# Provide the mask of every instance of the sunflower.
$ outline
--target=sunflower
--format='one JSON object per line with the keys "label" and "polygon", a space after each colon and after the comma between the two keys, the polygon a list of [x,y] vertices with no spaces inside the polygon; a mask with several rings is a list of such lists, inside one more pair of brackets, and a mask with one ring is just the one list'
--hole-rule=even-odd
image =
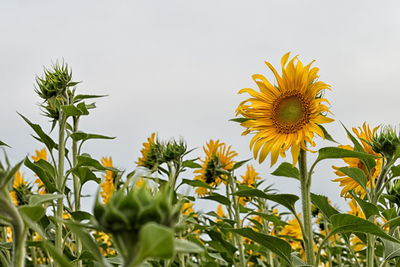
{"label": "sunflower", "polygon": [[[335,170],[335,174],[340,177],[335,179],[331,181],[340,182],[340,186],[343,187],[341,191],[341,196],[350,197],[349,191],[354,190],[356,194],[364,198],[366,191],[354,180],[343,173],[339,171],[340,167],[332,166]],[[344,162],[351,168],[358,168],[362,170],[366,176],[368,180],[367,187],[370,188],[371,184],[370,183],[372,179],[372,186],[375,187],[375,181],[378,177],[381,171],[382,158],[376,158],[376,165],[371,171],[371,176],[369,173],[364,163],[360,159],[354,158],[343,158]],[[374,152],[369,142],[373,143],[372,142],[373,137],[379,126],[372,129],[364,122],[362,127],[354,128],[352,129],[354,133],[360,141],[362,146],[366,153],[379,157],[380,156],[378,153]],[[345,145],[340,145],[339,147],[350,150],[354,150],[353,146]]]}
{"label": "sunflower", "polygon": [[[35,162],[40,160],[44,160],[47,161],[47,152],[45,148],[41,149],[43,150],[35,150],[36,155],[31,157]],[[38,177],[35,181],[35,182],[37,185],[37,193],[42,194],[46,194],[48,193],[47,189],[41,179]],[[35,176],[37,177],[36,173]]]}
{"label": "sunflower", "polygon": [[[247,165],[247,167],[245,175],[241,175],[241,176],[243,180],[244,181],[240,182],[242,184],[252,188],[255,188],[256,182],[256,180],[262,179],[258,176],[260,175],[257,173],[252,165]],[[239,197],[238,199],[240,204],[243,206],[249,201],[252,199],[249,197]]]}
{"label": "sunflower", "polygon": [[[105,175],[104,177],[104,181],[101,185],[102,190],[101,193],[100,192],[104,204],[108,203],[114,190],[114,176],[112,171],[107,170]],[[113,167],[113,164],[111,156],[109,158],[105,157],[101,158],[101,162],[104,167]]]}
{"label": "sunflower", "polygon": [[[218,140],[210,140],[203,148],[206,155],[205,159],[200,161],[203,161],[202,168],[193,171],[198,174],[193,180],[199,180],[205,182],[211,186],[216,187],[220,185],[221,181],[226,180],[227,176],[222,171],[227,171],[233,168],[234,164],[233,158],[238,155],[235,151],[231,150],[231,146],[227,147],[225,143],[223,143]],[[204,187],[198,187],[195,191],[198,196],[204,196],[211,191]]]}
{"label": "sunflower", "polygon": [[24,175],[20,173],[19,169],[15,174],[14,176],[13,189],[10,193],[10,195],[14,204],[17,206],[23,201],[22,196],[23,198],[23,193],[30,189],[27,187],[27,183],[24,179]]}
{"label": "sunflower", "polygon": [[350,208],[350,209],[347,213],[351,215],[359,217],[365,219],[365,215],[359,206],[355,199],[352,199],[348,204]]}
{"label": "sunflower", "polygon": [[[289,242],[293,250],[298,251],[300,251],[300,254],[303,254],[304,250],[301,241],[298,241],[303,239],[303,237],[300,225],[297,219],[294,217],[292,220],[288,219],[288,224],[281,230],[279,234],[282,236],[285,236],[290,238]],[[300,219],[301,215],[299,212],[298,216]]]}
{"label": "sunflower", "polygon": [[328,123],[334,120],[325,116],[329,110],[327,106],[322,104],[329,101],[321,97],[324,90],[331,87],[322,81],[317,81],[318,75],[318,68],[315,67],[311,68],[312,62],[303,67],[302,63],[295,57],[288,62],[290,52],[281,58],[282,72],[282,78],[270,63],[265,62],[273,73],[277,81],[277,86],[273,86],[264,76],[257,74],[251,76],[261,90],[259,92],[250,88],[246,88],[239,91],[239,94],[244,93],[250,94],[251,98],[240,103],[236,111],[236,116],[241,115],[246,119],[240,124],[247,129],[241,135],[246,135],[251,132],[255,133],[250,143],[250,149],[253,149],[254,154],[254,158],[258,158],[261,164],[271,151],[271,166],[275,164],[279,155],[285,158],[285,153],[290,147],[294,166],[297,162],[300,149],[307,150],[306,143],[315,146],[313,139],[315,133],[324,138],[324,133],[318,124]]}
{"label": "sunflower", "polygon": [[151,156],[154,144],[155,144],[155,133],[152,133],[150,137],[146,140],[148,141],[143,143],[143,147],[141,151],[142,156],[139,158],[137,162],[136,162],[138,166],[141,166],[146,167],[151,169],[153,166],[152,162],[152,158]]}

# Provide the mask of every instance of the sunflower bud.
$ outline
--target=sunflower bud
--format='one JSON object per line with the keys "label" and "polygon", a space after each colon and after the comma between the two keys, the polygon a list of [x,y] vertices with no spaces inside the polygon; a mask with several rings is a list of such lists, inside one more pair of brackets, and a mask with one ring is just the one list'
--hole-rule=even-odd
{"label": "sunflower bud", "polygon": [[140,231],[146,224],[150,222],[173,228],[177,221],[181,211],[181,203],[175,203],[173,196],[168,186],[155,193],[152,192],[144,187],[140,188],[134,188],[129,191],[121,190],[113,194],[110,200],[107,204],[103,205],[96,199],[94,210],[94,215],[102,231],[112,234],[116,245],[120,251],[124,256],[123,249],[130,252],[137,251],[140,245],[138,241]]}
{"label": "sunflower bud", "polygon": [[187,149],[187,147],[184,141],[180,140],[181,141],[171,140],[165,146],[164,150],[163,157],[166,162],[172,161],[176,161],[179,162],[185,153]]}
{"label": "sunflower bud", "polygon": [[75,86],[79,82],[72,82],[72,71],[68,67],[68,65],[64,63],[60,66],[57,62],[50,70],[45,68],[43,77],[36,76],[36,83],[35,90],[38,95],[43,99],[43,103],[41,106],[45,111],[45,115],[55,120],[58,120],[60,107],[63,105],[69,104],[69,99],[71,99],[74,92],[69,88]]}
{"label": "sunflower bud", "polygon": [[382,129],[379,134],[375,134],[372,141],[372,149],[377,153],[378,153],[382,154],[385,158],[390,159],[397,159],[400,155],[400,136],[397,132],[396,129],[391,126],[384,126],[386,127],[382,127]]}

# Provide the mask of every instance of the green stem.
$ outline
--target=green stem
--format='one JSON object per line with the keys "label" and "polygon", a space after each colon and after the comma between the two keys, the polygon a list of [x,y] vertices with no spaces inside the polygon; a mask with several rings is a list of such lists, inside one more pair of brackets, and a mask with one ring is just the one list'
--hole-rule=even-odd
{"label": "green stem", "polygon": [[[80,208],[80,198],[81,184],[79,178],[75,174],[71,174],[73,175],[74,195],[74,210],[79,212]],[[78,154],[77,147],[77,141],[73,140],[72,141],[72,160],[73,168],[77,166],[77,158]],[[76,251],[75,249],[76,257],[79,258],[80,257],[82,249],[82,244],[79,238],[75,235],[74,237],[76,245]],[[75,133],[78,131],[79,117],[73,117],[73,132]],[[77,267],[82,267],[82,262],[80,259],[76,264]]]}
{"label": "green stem", "polygon": [[[62,196],[64,195],[64,170],[65,148],[65,128],[66,120],[65,116],[60,109],[59,126],[59,133],[58,156],[58,161],[57,184],[57,188],[59,192]],[[55,247],[57,251],[61,254],[63,254],[62,250],[63,246],[62,241],[63,241],[62,232],[63,228],[63,224],[62,219],[64,206],[63,203],[63,197],[61,198],[57,199],[56,218],[56,232]],[[55,266],[59,266],[58,264]]]}
{"label": "green stem", "polygon": [[[265,199],[258,199],[259,206],[260,210],[261,213],[265,214],[267,211],[266,203]],[[273,253],[269,250],[268,250],[267,254],[267,258],[268,266],[273,267],[274,267]],[[263,228],[262,233],[264,233],[268,235],[270,234],[269,232],[268,225],[268,221],[267,221],[263,218],[262,217],[262,222]]]}
{"label": "green stem", "polygon": [[307,263],[311,265],[315,265],[315,259],[313,245],[313,240],[311,218],[311,199],[310,195],[311,177],[311,173],[309,177],[307,170],[306,151],[301,148],[298,161],[299,163],[300,178],[301,186],[302,205],[303,215],[303,221],[304,227],[303,238]]}
{"label": "green stem", "polygon": [[[236,241],[239,251],[239,256],[240,266],[242,267],[246,266],[246,262],[244,252],[244,248],[243,244],[242,239],[239,235],[235,234],[234,236],[235,236]],[[240,212],[238,203],[236,195],[232,195],[232,199],[234,214],[234,218],[236,222],[237,228],[241,228]],[[228,182],[232,193],[235,192],[235,184],[233,173],[229,174]]]}

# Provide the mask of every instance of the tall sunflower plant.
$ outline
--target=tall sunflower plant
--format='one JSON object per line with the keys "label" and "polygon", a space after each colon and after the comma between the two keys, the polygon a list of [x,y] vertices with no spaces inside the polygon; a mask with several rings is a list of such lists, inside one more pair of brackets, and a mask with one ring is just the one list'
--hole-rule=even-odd
{"label": "tall sunflower plant", "polygon": [[[275,76],[276,84],[274,85],[262,75],[256,74],[252,76],[259,90],[248,88],[240,90],[238,94],[247,93],[251,96],[239,104],[234,121],[239,122],[245,129],[242,135],[254,134],[249,143],[255,157],[261,163],[271,154],[271,167],[276,163],[279,156],[284,157],[288,149],[291,149],[292,161],[282,163],[271,175],[294,178],[299,181],[301,190],[301,214],[296,213],[294,206],[298,196],[288,196],[285,203],[271,198],[292,212],[296,222],[290,221],[289,225],[297,224],[298,231],[285,231],[296,238],[300,243],[303,256],[292,253],[289,265],[304,264],[311,266],[342,266],[347,263],[353,266],[391,266],[400,262],[395,252],[399,247],[399,236],[396,221],[400,219],[397,212],[398,167],[395,163],[399,156],[400,141],[398,131],[391,126],[382,126],[371,129],[366,123],[361,127],[353,128],[354,135],[344,127],[352,145],[340,145],[336,147],[324,147],[319,150],[315,161],[307,165],[307,152],[314,152],[309,148],[316,146],[314,135],[334,141],[322,125],[334,121],[328,117],[331,113],[328,107],[329,102],[324,96],[324,91],[331,88],[328,84],[318,80],[318,68],[311,66],[313,62],[304,66],[297,56],[290,59],[290,54],[286,53],[281,60],[281,75],[268,61],[266,64]],[[343,187],[341,196],[351,200],[361,208],[363,217],[344,213],[333,207],[325,196],[316,194],[310,192],[312,176],[318,163],[328,159],[343,159],[348,166],[342,167],[333,167],[338,178],[333,179]],[[318,228],[312,218],[312,204],[320,214]],[[360,245],[365,245],[361,252],[354,249],[356,237]],[[296,251],[297,244],[291,241],[291,248]],[[239,191],[235,194],[250,196]]]}

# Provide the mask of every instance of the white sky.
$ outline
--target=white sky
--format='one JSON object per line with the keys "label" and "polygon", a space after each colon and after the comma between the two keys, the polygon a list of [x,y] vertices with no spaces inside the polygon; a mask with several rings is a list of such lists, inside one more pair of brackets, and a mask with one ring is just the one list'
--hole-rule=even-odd
{"label": "white sky", "polygon": [[[250,137],[241,137],[242,127],[227,121],[234,116],[235,107],[246,97],[236,94],[242,87],[255,87],[250,75],[257,73],[273,78],[263,62],[267,60],[277,67],[282,55],[288,51],[299,55],[304,64],[316,58],[314,65],[320,67],[320,79],[332,85],[332,90],[325,95],[331,102],[336,121],[326,127],[337,140],[348,144],[339,120],[350,128],[367,121],[372,125],[384,123],[399,124],[399,89],[400,5],[400,1],[264,1],[148,1],[70,1],[62,3],[55,1],[4,1],[0,2],[0,76],[1,86],[0,124],[0,139],[14,147],[7,150],[14,163],[42,146],[30,137],[31,130],[16,113],[16,110],[49,130],[50,124],[41,115],[37,105],[39,100],[33,89],[35,75],[42,73],[43,67],[63,58],[72,68],[75,80],[84,81],[78,88],[82,93],[97,94],[109,94],[107,98],[96,101],[98,108],[81,123],[83,131],[118,136],[115,141],[94,141],[86,146],[87,151],[97,158],[111,155],[116,166],[132,170],[138,157],[142,142],[155,130],[162,139],[183,136],[190,148],[199,147],[192,157],[202,156],[202,147],[209,138],[219,139],[233,146],[243,160],[252,156],[248,146]],[[330,180],[335,177],[331,169],[332,161],[320,165],[313,179],[312,191],[329,196],[334,202],[343,203],[338,197],[341,188]],[[269,165],[268,159],[261,165],[254,163],[267,185],[273,183],[281,192],[298,194],[299,186],[295,180],[271,177]],[[87,190],[94,193],[96,187],[92,185]],[[320,145],[333,145],[319,140]]]}

